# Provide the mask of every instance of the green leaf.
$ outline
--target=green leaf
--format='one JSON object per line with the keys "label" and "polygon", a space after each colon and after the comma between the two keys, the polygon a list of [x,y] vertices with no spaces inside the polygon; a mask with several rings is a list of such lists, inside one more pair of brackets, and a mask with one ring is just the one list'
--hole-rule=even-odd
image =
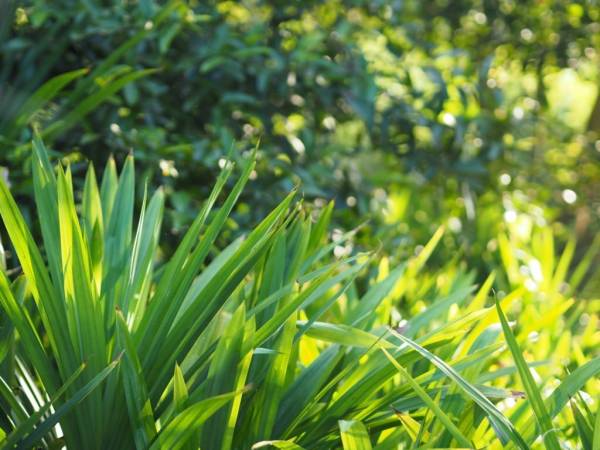
{"label": "green leaf", "polygon": [[444,426],[452,435],[460,446],[468,448],[472,447],[472,445],[468,438],[463,435],[458,428],[446,414],[442,410],[439,406],[414,379],[390,354],[386,349],[381,347],[381,349],[389,360],[419,397],[440,421]]}
{"label": "green leaf", "polygon": [[270,441],[262,441],[255,444],[252,446],[252,450],[267,447],[273,447],[278,449],[289,450],[305,450],[300,446],[290,441],[278,440],[272,440]]}
{"label": "green leaf", "polygon": [[[564,408],[569,400],[590,380],[600,374],[600,357],[597,357],[579,367],[564,378],[560,384],[550,395],[546,400],[546,408],[551,418],[556,417]],[[536,420],[532,417],[523,427],[526,440],[530,444],[534,442],[537,437],[540,433],[536,426]]]}
{"label": "green leaf", "polygon": [[200,401],[188,407],[178,414],[165,425],[160,431],[157,437],[149,448],[149,450],[157,450],[168,449],[177,450],[183,448],[194,434],[197,428],[216,412],[235,397],[237,393],[228,393]]}
{"label": "green leaf", "polygon": [[[238,366],[236,383],[235,385],[238,395],[233,399],[227,424],[224,434],[221,450],[230,450],[232,447],[232,443],[235,432],[239,430],[238,423],[238,418],[241,413],[242,399],[246,382],[250,369],[253,358],[253,351],[249,351],[244,356]],[[252,342],[256,326],[254,318],[250,318],[245,322],[243,342]]]}
{"label": "green leaf", "polygon": [[73,81],[88,73],[88,69],[84,68],[64,73],[56,76],[48,80],[29,97],[16,115],[14,123],[14,128],[19,129],[26,125],[37,111],[41,109],[59,93],[66,86]]}
{"label": "green leaf", "polygon": [[82,205],[82,226],[87,245],[90,250],[91,265],[97,293],[99,294],[101,285],[102,273],[102,261],[104,248],[103,243],[104,226],[103,222],[101,198],[93,166],[90,164],[87,171],[84,185]]}
{"label": "green leaf", "polygon": [[523,450],[528,450],[529,447],[510,421],[475,387],[463,378],[450,366],[438,357],[433,354],[410,339],[397,332],[390,330],[392,334],[408,346],[415,350],[427,359],[433,364],[442,372],[456,383],[465,393],[470,398],[482,408],[486,413],[496,432],[503,441],[511,441],[519,448]]}
{"label": "green leaf", "polygon": [[[48,338],[59,363],[59,368],[64,369],[65,373],[72,373],[79,365],[73,357],[74,353],[68,333],[65,321],[66,313],[63,301],[58,295],[52,283],[38,247],[35,243],[17,206],[4,181],[0,179],[0,214],[19,260],[24,274],[29,282],[29,287],[40,312],[40,316],[45,328],[48,332]],[[60,385],[48,374],[48,388],[51,394],[55,393]]]}
{"label": "green leaf", "polygon": [[[21,440],[32,431],[41,418],[46,415],[52,406],[56,404],[57,400],[64,395],[67,390],[85,369],[85,365],[83,363],[80,367],[66,382],[57,392],[55,396],[52,400],[45,403],[41,408],[31,415],[8,435],[5,440],[1,442],[5,448],[12,448],[17,442]],[[6,400],[7,396],[3,395],[3,396]]]}
{"label": "green leaf", "polygon": [[341,439],[344,450],[371,450],[372,448],[368,432],[366,428],[362,422],[355,420],[339,420],[339,426]]}
{"label": "green leaf", "polygon": [[[173,302],[172,298],[177,294],[177,289],[187,291],[202,261],[196,262],[192,267],[187,260],[201,231],[216,200],[232,171],[232,167],[226,167],[220,174],[209,196],[172,257],[169,261],[157,286],[156,291],[146,313],[136,332],[136,336],[140,347],[149,349],[153,351],[165,338],[172,321],[176,316],[177,310],[180,306],[180,302]],[[198,245],[195,253],[200,253],[199,247],[203,249],[202,253],[207,252],[202,245]],[[185,264],[187,270],[182,270]],[[200,260],[197,256],[194,260]]]}
{"label": "green leaf", "polygon": [[21,448],[32,448],[35,443],[42,439],[44,435],[78,404],[98,388],[101,383],[105,380],[118,364],[119,360],[117,359],[110,364],[95,376],[84,386],[73,395],[67,401],[57,408],[55,412],[37,426],[34,432],[30,434],[22,441],[17,445]]}
{"label": "green leaf", "polygon": [[185,405],[189,396],[188,391],[183,374],[180,367],[176,363],[175,367],[173,381],[173,396],[175,412],[180,413],[185,407]]}
{"label": "green leaf", "polygon": [[[594,426],[593,435],[592,448],[595,449],[600,448],[600,408],[598,408],[596,412],[596,416]],[[597,404],[600,404],[598,401],[597,400]]]}
{"label": "green leaf", "polygon": [[54,368],[50,358],[43,346],[42,341],[27,309],[17,302],[10,288],[9,281],[4,272],[0,270],[0,303],[5,314],[9,317],[12,324],[19,334],[24,353],[33,364],[45,383],[47,389],[53,394],[58,391],[59,381],[59,377]]}
{"label": "green leaf", "polygon": [[122,302],[124,311],[128,312],[128,319],[136,325],[141,321],[147,302],[147,298],[151,288],[153,259],[157,251],[164,208],[164,194],[162,189],[158,189],[154,194],[147,208],[144,201],[135,237],[133,243],[129,266],[129,275],[127,280]]}
{"label": "green leaf", "polygon": [[82,100],[71,110],[61,118],[53,122],[41,132],[41,136],[49,141],[54,138],[59,134],[67,131],[78,123],[87,115],[94,110],[101,104],[105,102],[129,83],[151,74],[157,72],[157,69],[146,69],[144,70],[134,71],[124,75],[108,83],[97,91]]}
{"label": "green leaf", "polygon": [[277,353],[272,359],[264,382],[260,390],[254,403],[255,407],[253,411],[252,426],[252,435],[251,439],[255,441],[264,439],[269,437],[275,424],[276,416],[283,393],[286,387],[285,383],[288,368],[292,354],[293,340],[296,324],[295,313],[292,313],[286,322],[274,348]]}
{"label": "green leaf", "polygon": [[124,389],[127,406],[129,413],[129,419],[132,423],[134,441],[138,450],[146,449],[157,433],[152,407],[147,394],[146,384],[139,359],[124,318],[119,310],[116,315],[117,335],[117,349],[124,352],[124,356],[120,371]]}
{"label": "green leaf", "polygon": [[123,311],[127,312],[125,294],[127,278],[123,275],[128,273],[126,268],[129,262],[131,251],[131,245],[135,183],[133,158],[129,156],[120,175],[117,188],[114,197],[114,202],[110,213],[106,217],[107,223],[106,227],[103,257],[103,280],[101,289],[105,304],[104,308],[105,320],[105,326],[107,330],[114,324],[114,312],[116,305]]}
{"label": "green leaf", "polygon": [[[237,367],[242,357],[242,343],[244,335],[244,325],[246,318],[245,305],[241,304],[233,315],[226,328],[221,335],[214,353],[209,369],[204,390],[206,396],[212,396],[236,390]],[[227,426],[230,411],[226,407],[207,420],[201,440],[201,447],[218,449],[222,447],[223,434],[215,432],[215,430],[224,430]]]}
{"label": "green leaf", "polygon": [[574,416],[575,422],[575,426],[579,439],[584,450],[594,450],[592,446],[592,440],[593,440],[591,424],[587,422],[586,418],[577,405],[575,401],[571,401],[571,408]]}
{"label": "green leaf", "polygon": [[[306,332],[307,336],[317,339],[342,345],[357,347],[369,348],[376,344],[378,344],[386,348],[391,348],[396,346],[381,337],[353,327],[348,325],[319,322],[314,322]],[[296,325],[300,328],[306,327],[307,321],[298,321]]]}
{"label": "green leaf", "polygon": [[103,174],[100,190],[102,213],[104,227],[106,227],[109,217],[111,217],[112,211],[119,183],[115,160],[111,155],[107,161]]}
{"label": "green leaf", "polygon": [[561,448],[555,433],[554,427],[543,402],[542,398],[520,349],[497,299],[496,300],[496,307],[505,337],[507,343],[512,355],[520,377],[538,422],[542,430],[544,443],[550,450],[560,450]]}

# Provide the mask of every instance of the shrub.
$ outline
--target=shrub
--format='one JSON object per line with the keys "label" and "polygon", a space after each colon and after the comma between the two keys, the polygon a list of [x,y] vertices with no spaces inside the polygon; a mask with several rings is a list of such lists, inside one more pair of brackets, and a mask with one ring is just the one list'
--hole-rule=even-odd
{"label": "shrub", "polygon": [[[356,237],[369,248],[383,241],[386,248],[413,247],[442,220],[459,218],[463,224],[452,248],[445,244],[442,259],[460,249],[485,272],[489,271],[487,245],[500,229],[502,209],[537,210],[569,222],[577,215],[578,235],[586,240],[599,226],[592,205],[598,203],[598,129],[583,133],[598,76],[598,12],[582,0],[571,2],[526,0],[510,6],[470,1],[431,4],[413,0],[394,3],[338,0],[287,3],[272,0],[196,2],[146,0],[98,5],[78,0],[9,0],[0,23],[0,81],[5,87],[0,98],[0,164],[10,166],[14,192],[27,198],[30,176],[24,153],[13,148],[31,139],[30,124],[38,126],[45,139],[72,160],[104,162],[109,152],[123,158],[135,148],[141,168],[152,175],[150,185],[162,184],[176,193],[166,205],[165,223],[176,231],[189,225],[200,200],[209,194],[219,162],[231,146],[246,148],[260,141],[255,188],[244,192],[240,203],[247,211],[231,216],[243,230],[265,215],[300,179],[305,199],[336,198],[335,224],[346,229],[372,214],[372,230]],[[82,74],[49,101],[30,103],[24,114],[13,115],[42,82]],[[584,91],[571,70],[565,91],[576,114],[565,113],[566,102],[552,100],[561,89],[553,74],[568,66],[593,85]],[[411,213],[394,221],[391,233],[378,212],[401,197]],[[576,192],[578,201],[567,205],[561,195],[566,188]],[[399,234],[396,222],[408,225]]]}

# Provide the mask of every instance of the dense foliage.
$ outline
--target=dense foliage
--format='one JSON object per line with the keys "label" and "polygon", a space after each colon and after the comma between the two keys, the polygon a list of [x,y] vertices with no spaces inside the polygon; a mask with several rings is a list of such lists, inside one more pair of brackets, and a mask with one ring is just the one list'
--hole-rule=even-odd
{"label": "dense foliage", "polygon": [[[167,203],[169,229],[178,232],[192,221],[190,210],[210,191],[215,171],[232,146],[246,151],[261,140],[253,189],[245,193],[234,219],[243,230],[263,215],[290,189],[299,184],[305,199],[336,199],[335,223],[347,230],[369,217],[373,226],[358,236],[370,248],[384,241],[386,248],[412,246],[426,239],[438,224],[449,220],[462,225],[448,251],[460,249],[479,266],[498,230],[498,202],[507,210],[577,221],[580,240],[593,238],[598,206],[598,111],[588,120],[598,87],[599,6],[594,0],[572,2],[548,1],[373,2],[369,1],[288,2],[266,1],[230,2],[114,2],[108,7],[76,0],[45,1],[6,1],[1,54],[3,70],[2,122],[3,149],[28,144],[31,137],[27,124],[38,124],[44,139],[69,156],[74,171],[84,172],[86,158],[101,163],[111,152],[121,160],[132,150],[153,182],[175,188]],[[27,192],[31,185],[26,150],[3,152],[0,162],[11,167],[16,192]],[[55,82],[32,102],[25,102],[37,87],[50,78]],[[388,204],[400,204],[391,220],[380,213]],[[400,233],[388,223],[403,223]],[[565,92],[574,98],[565,104]]]}
{"label": "dense foliage", "polygon": [[[514,275],[515,258],[509,240],[503,241],[507,275],[516,289],[496,297],[495,307],[488,304],[492,275],[477,291],[471,275],[450,264],[437,275],[421,271],[441,237],[440,229],[419,255],[399,267],[388,268],[382,260],[368,288],[362,294],[355,284],[358,275],[368,269],[372,254],[331,259],[331,250],[346,238],[328,244],[325,238],[331,207],[312,220],[290,194],[253,230],[218,253],[212,246],[254,168],[254,154],[244,162],[239,178],[218,209],[211,212],[235,165],[227,161],[212,191],[172,257],[157,264],[164,195],[160,189],[147,200],[134,223],[134,161],[129,157],[119,176],[111,159],[99,186],[92,166],[88,169],[81,204],[75,202],[70,168],[53,170],[40,140],[34,141],[33,180],[46,262],[4,182],[0,183],[0,214],[21,267],[0,270],[0,304],[3,310],[2,359],[0,398],[4,446],[82,449],[122,448],[153,449],[201,448],[212,449],[250,448],[371,449],[422,447],[502,448],[507,442],[522,450],[540,441],[550,450],[573,444],[591,450],[600,440],[599,414],[594,415],[580,390],[597,396],[600,357],[592,357],[599,344],[598,316],[581,320],[598,302],[568,311],[571,303],[557,288],[564,282],[574,290],[589,267],[589,258],[570,275],[571,246],[554,265],[551,234],[546,231],[539,237],[546,258],[537,279],[544,302],[527,293],[527,284]],[[527,363],[519,346],[534,333],[538,342],[535,363]],[[514,334],[502,310],[512,308],[520,305],[518,333]],[[404,316],[400,302],[406,300],[420,311]],[[548,395],[533,377],[530,366],[549,389]],[[524,392],[514,390],[515,380],[520,378]]]}
{"label": "dense foliage", "polygon": [[600,301],[600,196],[600,4],[595,0],[460,0],[194,1],[7,0],[0,2],[0,331],[0,435],[6,448],[168,448],[239,449],[268,447],[298,449],[536,448],[600,449]]}

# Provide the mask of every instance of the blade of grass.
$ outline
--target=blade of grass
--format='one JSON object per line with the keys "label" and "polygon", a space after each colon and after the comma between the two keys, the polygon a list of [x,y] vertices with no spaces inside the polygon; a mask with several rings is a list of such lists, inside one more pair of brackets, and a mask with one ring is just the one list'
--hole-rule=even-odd
{"label": "blade of grass", "polygon": [[[600,374],[600,356],[580,366],[564,378],[560,384],[550,395],[546,400],[546,408],[549,413],[550,418],[556,417],[564,408],[572,397],[590,380]],[[530,418],[523,427],[526,441],[531,444],[539,435],[539,431],[536,426],[536,418]]]}
{"label": "blade of grass", "polygon": [[118,358],[95,376],[84,386],[73,395],[64,403],[49,417],[36,427],[35,431],[30,434],[22,441],[18,445],[19,448],[33,448],[34,444],[44,437],[44,435],[78,404],[82,401],[100,385],[118,365],[120,360]]}
{"label": "blade of grass", "polygon": [[32,115],[42,108],[58,94],[63,88],[76,79],[88,73],[89,69],[85,68],[68,72],[55,76],[47,81],[31,95],[21,108],[16,116],[14,124],[15,128],[20,129],[28,123]]}
{"label": "blade of grass", "polygon": [[576,401],[572,400],[570,403],[574,418],[576,431],[579,437],[579,440],[582,446],[583,450],[595,450],[592,446],[592,433],[591,424],[588,423],[580,409],[577,405]]}
{"label": "blade of grass", "polygon": [[381,347],[380,348],[389,360],[402,376],[402,377],[422,400],[444,426],[462,447],[472,447],[472,445],[468,438],[463,435],[458,428],[446,414],[441,409],[438,405],[414,379],[391,355],[385,348]]}
{"label": "blade of grass", "polygon": [[73,374],[57,392],[55,396],[52,400],[47,402],[39,409],[32,414],[22,423],[21,423],[6,437],[6,441],[1,442],[4,446],[4,448],[12,448],[17,442],[21,440],[32,431],[39,420],[49,411],[52,406],[56,404],[57,400],[64,395],[67,390],[79,376],[85,368],[85,364],[82,364],[78,370]]}
{"label": "blade of grass", "polygon": [[513,425],[481,392],[470,383],[463,378],[450,366],[438,357],[408,338],[393,330],[389,331],[405,344],[415,350],[426,358],[447,376],[455,382],[465,393],[470,398],[484,410],[496,431],[504,442],[511,440],[517,447],[523,450],[528,450],[529,446],[525,442]]}
{"label": "blade of grass", "polygon": [[135,444],[138,450],[146,449],[157,434],[152,408],[147,393],[146,384],[136,350],[129,333],[125,319],[120,311],[117,311],[116,317],[117,325],[117,348],[124,353],[123,361],[120,371],[123,382],[127,407],[129,411],[129,418],[132,422],[133,432]]}
{"label": "blade of grass", "polygon": [[304,450],[302,447],[292,442],[283,440],[272,440],[270,441],[263,441],[256,443],[252,446],[252,450],[267,447],[273,447],[278,449],[287,450]]}
{"label": "blade of grass", "polygon": [[5,314],[10,318],[11,322],[19,334],[24,353],[35,367],[47,386],[48,391],[53,391],[59,387],[59,377],[42,343],[42,340],[38,333],[34,324],[26,308],[24,308],[16,300],[10,288],[10,283],[4,272],[0,270],[0,303]]}
{"label": "blade of grass", "polygon": [[362,422],[355,420],[340,420],[339,423],[340,434],[342,445],[344,450],[371,450],[372,448],[368,432],[366,428]]}
{"label": "blade of grass", "polygon": [[133,156],[128,156],[119,178],[111,213],[105,217],[107,221],[104,244],[102,294],[104,298],[104,323],[107,331],[113,326],[115,306],[128,313],[124,308],[124,291],[128,273],[126,269],[130,256],[130,246],[132,233],[135,181]]}
{"label": "blade of grass", "polygon": [[[249,351],[242,359],[238,367],[237,374],[237,378],[235,384],[236,390],[239,394],[233,399],[226,428],[224,434],[221,450],[230,450],[232,447],[232,442],[237,429],[238,418],[241,412],[242,399],[243,389],[248,376],[253,358],[253,351]],[[255,319],[253,317],[247,319],[244,328],[244,334],[243,341],[252,342],[256,327]]]}
{"label": "blade of grass", "polygon": [[[3,179],[0,179],[0,214],[15,250],[23,271],[29,283],[29,287],[39,310],[42,321],[47,332],[49,341],[58,361],[58,368],[64,371],[65,378],[79,366],[72,357],[74,353],[67,331],[67,326],[65,322],[66,313],[63,302],[53,285],[39,249],[27,227],[26,223],[6,185]],[[53,383],[52,379],[48,377],[48,387],[51,393],[55,392],[59,385]],[[70,367],[73,370],[67,371]]]}
{"label": "blade of grass", "polygon": [[[306,336],[324,341],[338,344],[348,346],[369,348],[377,343],[387,348],[395,347],[393,343],[388,342],[380,336],[353,327],[348,325],[320,322],[314,322],[306,332]],[[305,321],[297,321],[298,328],[304,328],[307,322]]]}
{"label": "blade of grass", "polygon": [[[245,305],[242,303],[233,314],[217,344],[209,369],[204,390],[206,396],[212,396],[234,391],[237,375],[237,368],[241,358],[242,341],[244,336],[246,316]],[[212,448],[217,449],[222,447],[223,435],[214,431],[225,429],[228,421],[230,412],[226,407],[216,413],[204,423],[201,439],[201,448]]]}
{"label": "blade of grass", "polygon": [[546,409],[540,393],[537,387],[526,362],[499,303],[496,298],[496,307],[505,337],[507,343],[512,355],[520,377],[523,384],[529,400],[543,433],[543,439],[547,448],[551,450],[560,450],[561,448],[557,438],[550,418]]}
{"label": "blade of grass", "polygon": [[[594,426],[592,448],[596,449],[600,448],[600,407],[598,408],[597,408]],[[600,405],[600,396],[598,396],[597,401],[597,405]]]}
{"label": "blade of grass", "polygon": [[157,437],[149,448],[149,450],[160,450],[165,449],[178,450],[185,446],[191,436],[195,434],[198,426],[202,425],[212,415],[235,397],[238,393],[228,393],[200,401],[186,408],[172,419],[162,428]]}
{"label": "blade of grass", "polygon": [[61,118],[53,122],[41,132],[41,136],[48,140],[52,140],[59,134],[67,131],[81,121],[84,117],[106,101],[125,86],[130,83],[141,78],[157,72],[158,69],[145,69],[128,73],[104,86],[99,90],[88,96],[77,104],[72,110],[67,113]]}
{"label": "blade of grass", "polygon": [[102,279],[102,261],[104,248],[103,243],[104,226],[103,222],[100,192],[98,186],[94,169],[90,163],[85,178],[82,205],[82,226],[87,244],[90,254],[92,271],[97,296],[100,292]]}
{"label": "blade of grass", "polygon": [[258,395],[255,405],[255,414],[252,421],[253,425],[252,438],[255,441],[262,440],[271,436],[281,398],[285,388],[285,380],[292,351],[295,328],[295,312],[288,319],[278,339],[275,349],[278,353],[274,356],[269,368],[265,381]]}
{"label": "blade of grass", "polygon": [[[219,175],[215,184],[209,196],[172,257],[167,264],[164,273],[155,289],[155,294],[136,332],[136,339],[139,343],[139,347],[151,350],[150,355],[158,346],[160,341],[164,340],[170,326],[165,319],[173,320],[176,315],[178,305],[173,300],[179,287],[187,291],[188,287],[185,276],[194,277],[199,267],[189,266],[188,259],[212,208],[232,171],[232,165],[226,165]],[[148,362],[143,359],[142,363],[146,366]],[[187,264],[187,270],[181,270]],[[188,283],[191,287],[191,279]]]}
{"label": "blade of grass", "polygon": [[152,262],[157,250],[164,208],[164,194],[162,189],[158,189],[153,195],[147,208],[142,210],[133,244],[131,258],[129,264],[129,274],[124,291],[122,304],[123,310],[128,317],[128,322],[133,322],[142,318],[146,305],[146,297],[151,285]]}

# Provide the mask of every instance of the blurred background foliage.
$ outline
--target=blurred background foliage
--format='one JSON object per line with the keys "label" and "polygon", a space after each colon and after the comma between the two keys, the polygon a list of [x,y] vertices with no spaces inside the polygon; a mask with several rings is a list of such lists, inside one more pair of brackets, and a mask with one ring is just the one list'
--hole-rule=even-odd
{"label": "blurred background foliage", "polygon": [[231,235],[243,232],[294,186],[299,186],[306,203],[318,208],[335,198],[334,224],[344,232],[363,222],[354,239],[338,253],[353,251],[353,247],[382,248],[394,258],[404,258],[425,243],[440,224],[447,226],[443,244],[433,257],[440,264],[458,255],[484,276],[500,262],[498,232],[527,235],[551,222],[561,243],[574,233],[584,250],[598,230],[600,164],[600,74],[600,8],[596,0],[365,1],[357,0],[305,1],[141,1],[103,2],[92,0],[2,1],[0,47],[0,164],[11,169],[7,176],[24,206],[30,201],[31,183],[28,159],[32,128],[39,128],[46,143],[82,174],[90,160],[102,165],[110,153],[121,162],[131,151],[150,185],[166,185],[168,197],[167,227],[174,242],[190,222],[228,155],[235,159],[258,144],[259,165],[230,225]]}

